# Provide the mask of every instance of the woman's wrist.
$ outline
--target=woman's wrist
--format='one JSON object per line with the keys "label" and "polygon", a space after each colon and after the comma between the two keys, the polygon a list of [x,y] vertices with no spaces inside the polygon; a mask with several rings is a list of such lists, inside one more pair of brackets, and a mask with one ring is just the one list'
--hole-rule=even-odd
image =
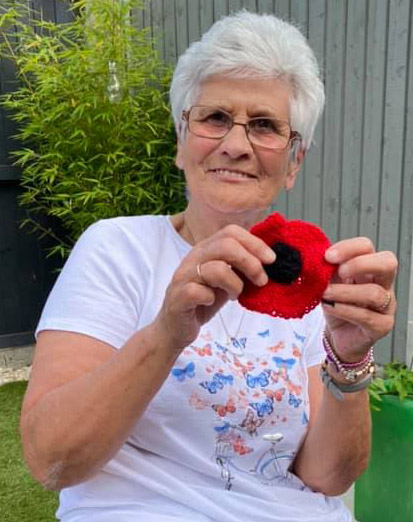
{"label": "woman's wrist", "polygon": [[375,366],[373,354],[373,347],[371,346],[362,357],[355,361],[351,362],[346,362],[341,359],[337,352],[326,329],[323,335],[323,344],[326,354],[325,368],[332,377],[339,382],[353,383],[361,380],[369,374],[375,375]]}

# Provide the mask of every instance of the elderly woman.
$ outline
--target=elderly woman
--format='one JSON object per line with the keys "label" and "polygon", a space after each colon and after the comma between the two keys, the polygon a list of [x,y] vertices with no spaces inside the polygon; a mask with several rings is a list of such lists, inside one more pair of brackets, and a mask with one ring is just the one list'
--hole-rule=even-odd
{"label": "elderly woman", "polygon": [[[365,375],[350,384],[343,368],[368,363],[371,345],[392,329],[395,307],[393,283],[397,260],[390,252],[375,252],[370,240],[358,238],[341,241],[326,250],[325,259],[338,266],[336,277],[324,293],[325,302],[299,320],[280,319],[243,309],[237,300],[247,279],[260,288],[268,283],[265,265],[274,262],[275,253],[248,229],[263,218],[280,191],[292,189],[325,99],[315,59],[300,31],[275,17],[244,12],[217,22],[199,42],[192,44],[177,65],[171,88],[171,99],[178,136],[177,166],[184,171],[188,189],[188,207],[179,215],[123,217],[101,221],[89,228],[78,241],[47,302],[38,329],[38,339],[33,370],[22,412],[22,435],[26,459],[34,476],[47,488],[61,490],[58,518],[66,522],[268,521],[349,522],[352,516],[336,496],[346,491],[367,464],[370,440],[370,419]],[[334,352],[320,375],[320,366],[325,357],[322,340],[326,328],[325,346]]]}

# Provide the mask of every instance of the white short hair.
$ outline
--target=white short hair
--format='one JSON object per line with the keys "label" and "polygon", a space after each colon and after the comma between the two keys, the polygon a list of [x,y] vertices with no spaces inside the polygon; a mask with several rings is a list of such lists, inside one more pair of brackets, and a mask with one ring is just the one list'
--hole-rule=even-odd
{"label": "white short hair", "polygon": [[291,125],[293,130],[298,131],[303,138],[302,147],[307,149],[311,143],[315,127],[323,109],[325,96],[318,65],[314,54],[301,32],[291,24],[271,15],[260,15],[243,10],[234,15],[228,16],[216,22],[202,37],[200,41],[192,43],[178,61],[173,77],[170,92],[172,111],[176,129],[180,128],[182,111],[188,109],[196,102],[203,82],[213,75],[226,75],[236,78],[270,79],[275,78],[282,78],[288,81],[292,88],[292,96],[290,102]]}

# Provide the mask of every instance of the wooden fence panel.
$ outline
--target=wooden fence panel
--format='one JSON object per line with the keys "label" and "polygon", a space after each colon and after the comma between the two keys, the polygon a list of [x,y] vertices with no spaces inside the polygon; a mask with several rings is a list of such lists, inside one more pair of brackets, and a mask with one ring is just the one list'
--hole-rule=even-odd
{"label": "wooden fence panel", "polygon": [[[302,218],[321,225],[333,240],[356,235],[365,235],[373,239],[378,246],[396,252],[401,259],[397,287],[399,306],[395,333],[378,344],[378,359],[384,362],[395,356],[403,359],[406,355],[407,316],[411,291],[409,287],[411,265],[413,204],[412,155],[413,96],[412,91],[412,2],[408,0],[192,0],[187,5],[188,41],[192,41],[209,28],[213,21],[240,8],[246,8],[251,11],[273,13],[282,18],[293,20],[308,38],[321,66],[326,89],[326,110],[314,136],[314,144],[308,153],[304,167],[293,191],[278,198],[275,208],[291,217]],[[183,3],[175,0],[177,23],[180,29],[185,26]],[[178,57],[169,56],[172,62]],[[179,39],[185,41],[181,33]]]}

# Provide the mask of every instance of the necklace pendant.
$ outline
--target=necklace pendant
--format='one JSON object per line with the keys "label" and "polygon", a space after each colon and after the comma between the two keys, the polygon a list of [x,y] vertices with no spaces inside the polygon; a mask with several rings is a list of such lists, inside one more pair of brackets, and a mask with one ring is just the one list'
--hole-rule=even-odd
{"label": "necklace pendant", "polygon": [[227,337],[226,345],[227,347],[231,346],[232,339],[231,337]]}

